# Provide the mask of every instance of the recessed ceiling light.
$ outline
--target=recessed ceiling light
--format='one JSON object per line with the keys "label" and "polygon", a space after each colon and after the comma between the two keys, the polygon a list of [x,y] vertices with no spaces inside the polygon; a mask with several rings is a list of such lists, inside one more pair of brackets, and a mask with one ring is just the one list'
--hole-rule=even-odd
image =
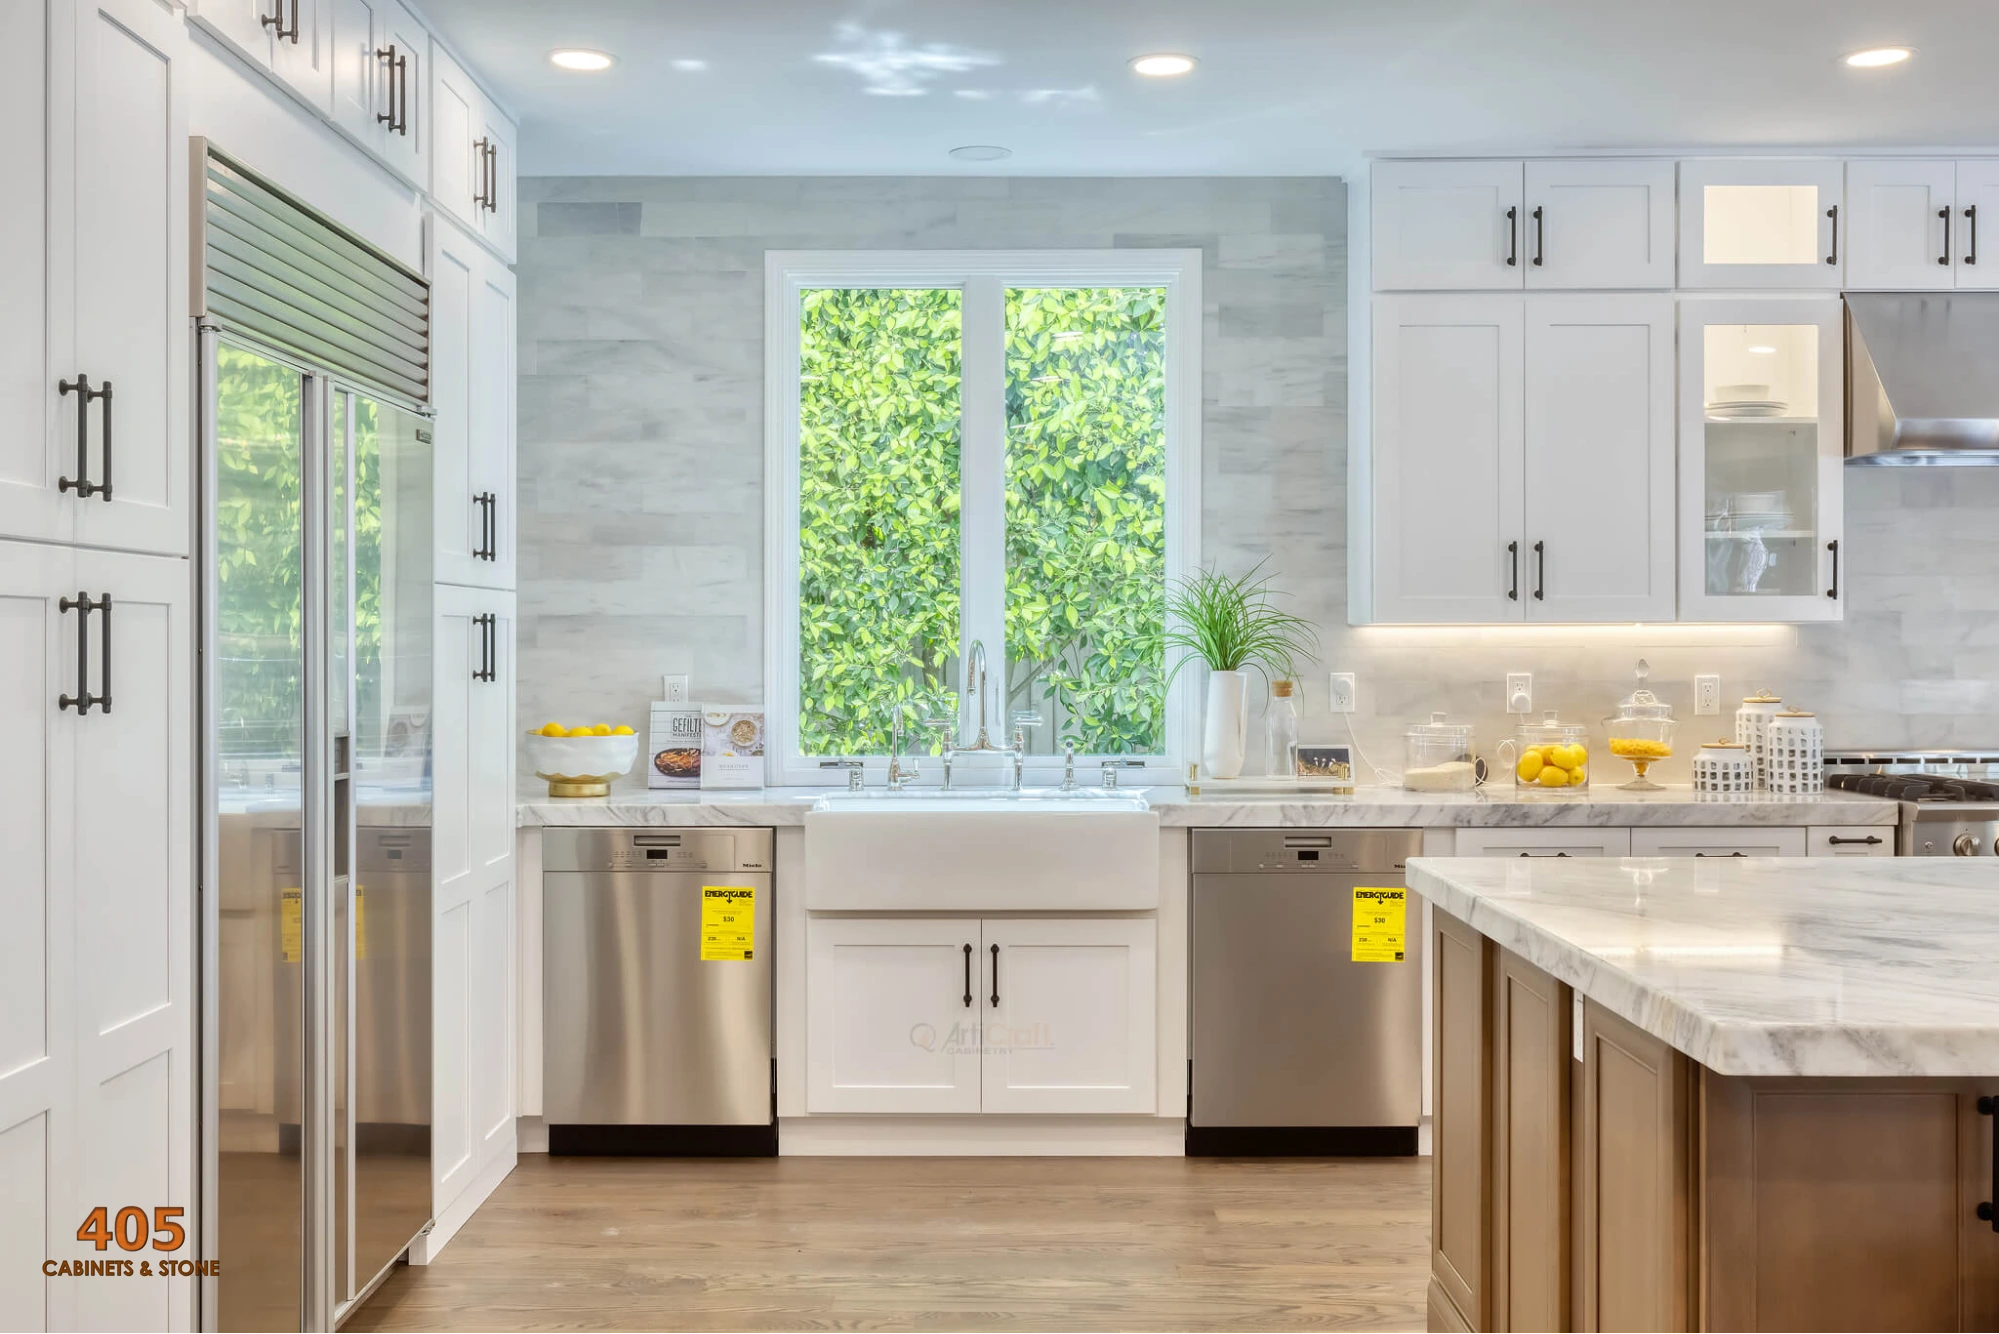
{"label": "recessed ceiling light", "polygon": [[683,72],[702,72],[707,70],[708,64],[706,60],[697,58],[677,58],[671,61],[671,65],[675,70]]}
{"label": "recessed ceiling light", "polygon": [[1843,60],[1849,67],[1870,68],[1894,65],[1908,60],[1914,52],[1909,47],[1881,47],[1862,50],[1846,55]]}
{"label": "recessed ceiling light", "polygon": [[1186,74],[1194,69],[1196,62],[1192,57],[1180,54],[1161,53],[1145,55],[1133,59],[1130,63],[1131,68],[1138,74],[1150,77],[1173,77]]}
{"label": "recessed ceiling light", "polygon": [[1747,351],[1752,354],[1763,355],[1774,355],[1777,349],[1773,346],[1767,345],[1755,345],[1747,348]]}
{"label": "recessed ceiling light", "polygon": [[966,145],[950,149],[948,155],[952,158],[963,161],[995,161],[1009,158],[1012,154],[1010,149],[995,145]]}
{"label": "recessed ceiling light", "polygon": [[549,58],[552,64],[566,70],[585,72],[596,72],[605,70],[615,63],[614,57],[604,52],[590,49],[569,48],[550,51]]}

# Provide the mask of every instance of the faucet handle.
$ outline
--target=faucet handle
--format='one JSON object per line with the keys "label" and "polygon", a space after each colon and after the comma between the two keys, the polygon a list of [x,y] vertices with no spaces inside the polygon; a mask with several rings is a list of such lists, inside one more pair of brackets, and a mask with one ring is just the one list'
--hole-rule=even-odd
{"label": "faucet handle", "polygon": [[857,759],[832,759],[819,761],[820,770],[843,769],[847,771],[847,786],[849,791],[861,791],[864,787],[864,761]]}

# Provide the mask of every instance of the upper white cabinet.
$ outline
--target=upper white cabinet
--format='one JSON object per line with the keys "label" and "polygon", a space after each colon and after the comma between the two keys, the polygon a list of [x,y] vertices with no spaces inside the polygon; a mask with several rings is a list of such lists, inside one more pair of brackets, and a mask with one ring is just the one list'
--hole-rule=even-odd
{"label": "upper white cabinet", "polygon": [[329,8],[336,0],[198,0],[188,6],[191,18],[251,62],[277,77],[317,110],[327,112],[332,94],[332,65],[328,26]]}
{"label": "upper white cabinet", "polygon": [[1990,237],[1994,217],[1999,215],[1999,162],[1974,160],[1869,159],[1847,164],[1846,192],[1852,219],[1846,286],[1853,289],[1912,290],[1999,287],[1999,264],[1990,248],[1982,258],[1978,253],[1978,226],[1982,213]]}
{"label": "upper white cabinet", "polygon": [[1842,304],[1836,298],[1776,297],[1755,299],[1688,299],[1680,302],[1679,593],[1681,619],[1697,621],[1807,621],[1840,619],[1843,592],[1840,550],[1843,508],[1844,405]]}
{"label": "upper white cabinet", "polygon": [[1373,571],[1375,620],[1392,623],[1483,623],[1511,621],[1622,621],[1671,619],[1674,610],[1673,329],[1671,297],[1648,295],[1503,295],[1379,297],[1375,302],[1374,359],[1375,466]]}
{"label": "upper white cabinet", "polygon": [[469,234],[438,215],[432,215],[429,266],[432,303],[432,402],[437,410],[434,441],[436,578],[441,582],[510,589],[515,579],[515,275]]}
{"label": "upper white cabinet", "polygon": [[439,47],[433,56],[432,193],[439,205],[511,261],[516,247],[514,140],[514,126],[453,58]]}
{"label": "upper white cabinet", "polygon": [[1372,180],[1373,285],[1377,290],[1662,289],[1673,286],[1673,164],[1666,160],[1583,159],[1518,161],[1388,160],[1375,163]]}
{"label": "upper white cabinet", "polygon": [[9,428],[0,438],[0,535],[184,556],[189,533],[187,38],[179,17],[149,0],[62,1],[7,9],[4,102],[17,118],[3,150],[13,202],[1,224],[0,284],[13,314],[0,338],[0,400]]}
{"label": "upper white cabinet", "polygon": [[[336,126],[413,186],[427,187],[431,45],[428,32],[399,0],[302,0],[317,9],[326,92],[319,103]],[[247,0],[224,0],[233,7]],[[293,0],[263,0],[289,5]]]}
{"label": "upper white cabinet", "polygon": [[1688,159],[1679,165],[1679,285],[1684,288],[1783,289],[1800,288],[1836,290],[1842,285],[1851,220],[1842,207],[1843,164],[1837,159],[1742,159]]}

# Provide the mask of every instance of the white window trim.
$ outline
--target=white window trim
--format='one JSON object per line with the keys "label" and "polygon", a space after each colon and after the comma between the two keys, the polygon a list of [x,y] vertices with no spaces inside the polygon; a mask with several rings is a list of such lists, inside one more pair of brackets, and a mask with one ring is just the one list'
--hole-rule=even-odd
{"label": "white window trim", "polygon": [[[951,287],[964,291],[965,333],[961,460],[1004,449],[1003,349],[985,348],[981,365],[1000,367],[999,376],[974,371],[979,339],[1002,327],[991,303],[1002,300],[1005,286],[1149,286],[1166,288],[1165,427],[1167,510],[1165,517],[1165,578],[1177,580],[1199,564],[1202,390],[1202,252],[1197,249],[1122,249],[1114,250],[914,251],[767,251],[765,271],[765,674],[768,727],[767,782],[786,785],[827,786],[846,783],[845,770],[821,768],[822,758],[798,755],[798,604],[800,304],[804,289],[824,287]],[[1178,781],[1199,744],[1198,672],[1179,672],[1165,702],[1166,752],[1122,780],[1133,785]],[[960,640],[982,639],[990,662],[1004,675],[1003,608],[972,606],[967,597]],[[1006,781],[991,759],[966,759],[958,765],[953,784],[969,788]],[[961,543],[993,540],[978,527],[1004,522],[996,504],[960,515]],[[1035,787],[1059,780],[1064,762],[1061,756],[1028,756],[1024,780]],[[1077,756],[1078,782],[1095,786],[1102,760],[1121,757]],[[861,756],[867,783],[885,782],[887,756]],[[941,765],[925,756],[920,784],[933,787],[941,780]]]}

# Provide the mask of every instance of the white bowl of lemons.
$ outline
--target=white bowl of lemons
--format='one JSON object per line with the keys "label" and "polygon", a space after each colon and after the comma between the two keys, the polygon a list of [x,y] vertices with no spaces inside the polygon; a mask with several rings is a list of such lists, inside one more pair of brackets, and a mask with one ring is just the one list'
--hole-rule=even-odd
{"label": "white bowl of lemons", "polygon": [[608,797],[612,780],[629,773],[638,756],[638,737],[631,726],[600,724],[569,727],[552,722],[528,734],[528,754],[536,776],[547,781],[551,798]]}

